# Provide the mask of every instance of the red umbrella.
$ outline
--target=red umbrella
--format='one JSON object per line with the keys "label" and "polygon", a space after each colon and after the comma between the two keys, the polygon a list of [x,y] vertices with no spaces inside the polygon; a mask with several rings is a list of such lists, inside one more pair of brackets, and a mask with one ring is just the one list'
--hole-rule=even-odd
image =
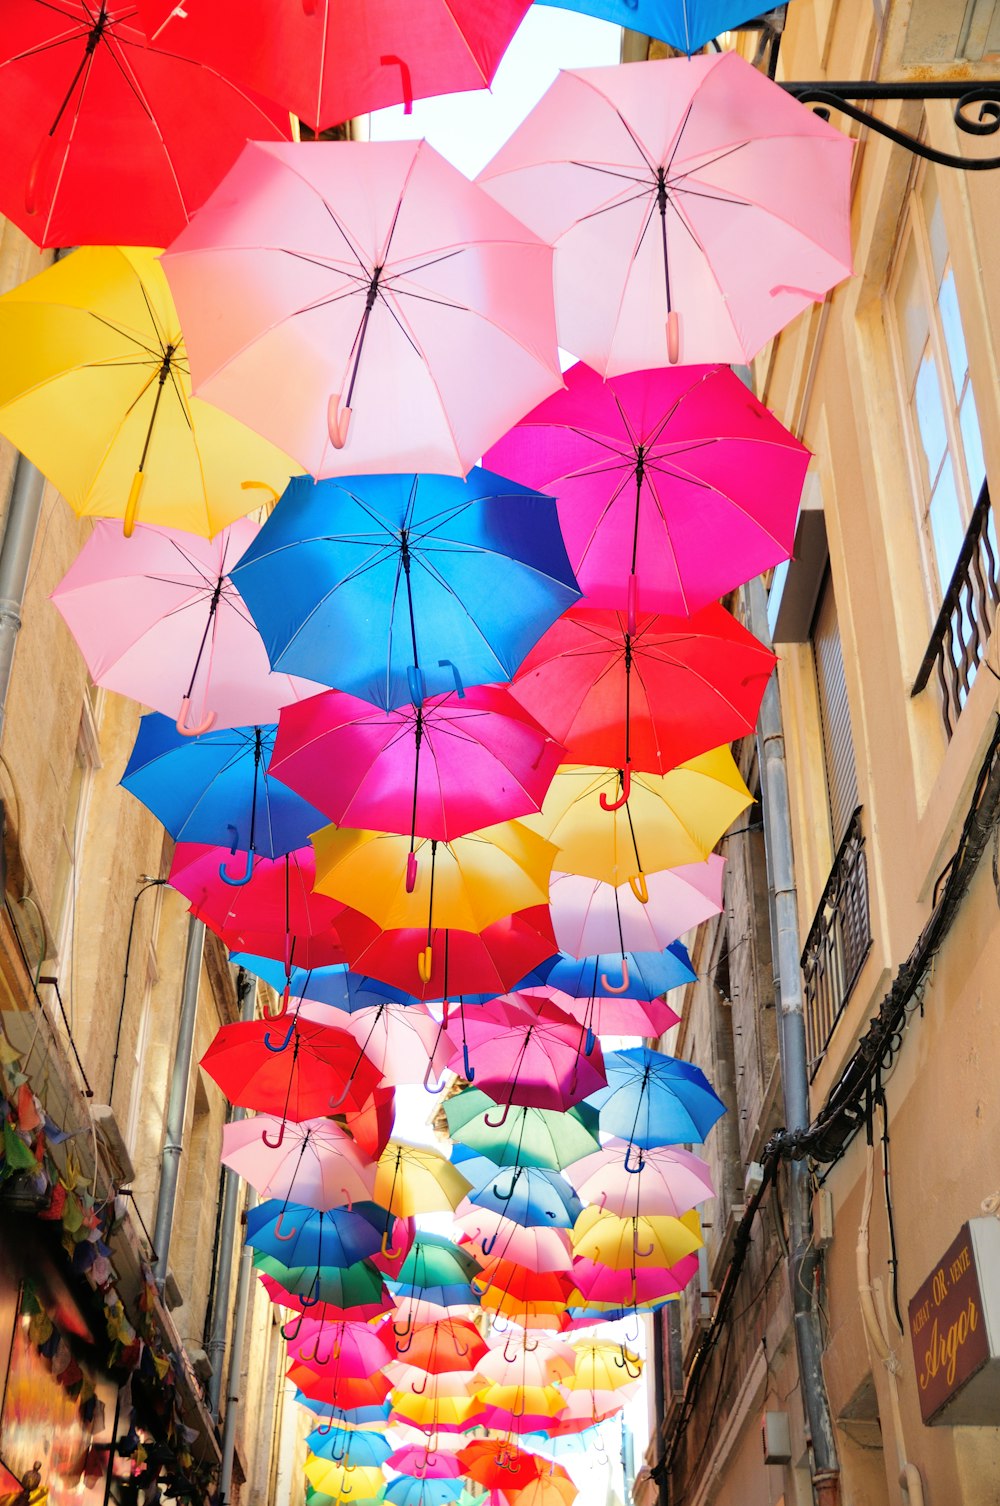
{"label": "red umbrella", "polygon": [[663,774],[685,761],[754,731],[759,705],[776,659],[720,605],[711,605],[688,617],[640,614],[630,626],[628,613],[581,607],[570,608],[541,638],[519,669],[512,692],[567,748],[567,761]]}
{"label": "red umbrella", "polygon": [[0,124],[1,210],[39,246],[91,244],[167,246],[225,175],[248,140],[280,141],[291,137],[288,113],[265,100],[246,93],[216,71],[149,43],[135,22],[135,0],[10,0],[4,5],[0,69],[4,106]]}
{"label": "red umbrella", "polygon": [[290,969],[292,965],[306,969],[344,963],[345,959],[334,924],[343,908],[339,903],[314,892],[315,862],[312,847],[300,849],[277,859],[253,856],[251,879],[237,888],[223,881],[218,870],[230,857],[226,849],[182,842],[176,847],[170,873],[170,883],[191,901],[191,911],[221,937],[231,950],[279,959]]}
{"label": "red umbrella", "polygon": [[404,7],[390,0],[234,0],[194,0],[182,6],[175,0],[139,0],[139,10],[149,34],[171,49],[209,61],[233,77],[279,101],[317,130],[401,102],[409,113],[413,99],[489,87],[499,62],[528,7],[528,0],[410,0]]}
{"label": "red umbrella", "polygon": [[380,1079],[378,1072],[358,1050],[356,1041],[345,1032],[291,1016],[277,1022],[268,1019],[240,1021],[222,1026],[200,1062],[232,1104],[277,1115],[294,1122],[329,1114],[339,1101],[356,1107],[364,1102]]}
{"label": "red umbrella", "polygon": [[346,1127],[359,1147],[373,1160],[377,1160],[391,1137],[395,1118],[395,1093],[392,1085],[380,1084],[358,1108],[347,1107],[344,1112]]}
{"label": "red umbrella", "polygon": [[529,1486],[551,1467],[548,1461],[525,1451],[518,1450],[505,1440],[488,1439],[472,1441],[459,1452],[458,1457],[470,1478],[490,1490],[500,1491],[509,1496]]}
{"label": "red umbrella", "polygon": [[594,1041],[590,1054],[584,1054],[585,1028],[544,999],[515,993],[463,1012],[464,1048],[455,1050],[449,1065],[459,1072],[467,1059],[474,1065],[476,1086],[497,1102],[505,1105],[505,1113],[496,1119],[488,1116],[487,1123],[499,1126],[511,1105],[564,1111],[606,1084],[600,1045]]}
{"label": "red umbrella", "polygon": [[499,994],[507,991],[557,950],[547,906],[533,906],[504,918],[479,933],[437,930],[433,934],[433,966],[427,983],[418,974],[417,959],[427,945],[427,930],[410,928],[384,931],[362,914],[345,908],[337,917],[338,934],[351,967],[428,1001],[463,994]]}
{"label": "red umbrella", "polygon": [[380,1405],[388,1395],[392,1387],[388,1379],[379,1373],[363,1376],[340,1375],[335,1371],[329,1375],[320,1373],[303,1362],[290,1365],[287,1376],[302,1393],[312,1399],[347,1410],[351,1408]]}

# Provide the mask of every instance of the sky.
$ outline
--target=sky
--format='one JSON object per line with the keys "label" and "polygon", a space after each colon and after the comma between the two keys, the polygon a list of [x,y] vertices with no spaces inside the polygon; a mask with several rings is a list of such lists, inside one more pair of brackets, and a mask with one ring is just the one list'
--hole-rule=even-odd
{"label": "sky", "polygon": [[437,150],[470,177],[477,175],[554,80],[560,69],[610,65],[620,61],[621,28],[577,13],[532,4],[505,55],[490,91],[476,91],[414,102],[412,114],[406,117],[401,106],[374,113],[369,120],[372,140],[426,137]]}

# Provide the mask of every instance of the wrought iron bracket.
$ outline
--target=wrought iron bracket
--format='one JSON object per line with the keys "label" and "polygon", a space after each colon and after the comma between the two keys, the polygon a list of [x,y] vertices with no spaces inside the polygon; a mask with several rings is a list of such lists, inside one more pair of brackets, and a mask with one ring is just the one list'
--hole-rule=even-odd
{"label": "wrought iron bracket", "polygon": [[832,110],[844,114],[922,159],[944,167],[966,171],[986,171],[1000,168],[1000,157],[967,157],[943,152],[888,124],[870,111],[859,107],[858,102],[891,102],[943,100],[954,101],[954,118],[957,128],[965,134],[984,137],[1000,133],[1000,81],[966,80],[912,82],[822,81],[781,83],[780,87],[827,120]]}

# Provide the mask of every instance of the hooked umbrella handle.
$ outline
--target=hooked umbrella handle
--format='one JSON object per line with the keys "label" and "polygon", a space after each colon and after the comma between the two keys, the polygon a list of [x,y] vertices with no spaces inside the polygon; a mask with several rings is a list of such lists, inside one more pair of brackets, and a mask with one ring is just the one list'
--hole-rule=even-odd
{"label": "hooked umbrella handle", "polygon": [[646,875],[640,871],[637,875],[629,878],[629,885],[635,897],[641,904],[646,905],[649,901],[649,896]]}
{"label": "hooked umbrella handle", "polygon": [[630,636],[635,636],[636,628],[638,609],[638,577],[634,571],[629,578],[627,605],[627,630]]}
{"label": "hooked umbrella handle", "polygon": [[667,315],[666,324],[666,332],[668,359],[670,365],[678,364],[680,352],[680,329],[679,316],[676,310],[670,310]]}
{"label": "hooked umbrella handle", "polygon": [[609,801],[606,790],[600,792],[599,801],[601,808],[608,812],[616,811],[626,804],[630,796],[631,788],[631,773],[630,768],[626,766],[620,773],[622,788],[620,796],[614,801]]}
{"label": "hooked umbrella handle", "polygon": [[600,981],[603,989],[607,992],[613,994],[623,994],[629,986],[629,972],[627,959],[623,954],[621,963],[622,979],[621,984],[613,985],[609,982],[606,972],[601,974]]}
{"label": "hooked umbrella handle", "polygon": [[327,418],[328,431],[330,440],[335,449],[343,449],[347,442],[352,410],[349,406],[341,409],[341,393],[331,394],[328,401]]}
{"label": "hooked umbrella handle", "polygon": [[249,849],[246,854],[245,868],[242,872],[235,876],[228,874],[225,861],[219,865],[219,875],[226,884],[233,887],[241,887],[247,885],[251,880],[253,872],[253,862],[254,854]]}
{"label": "hooked umbrella handle", "polygon": [[465,699],[466,692],[462,678],[458,668],[453,661],[446,659],[438,659],[438,667],[451,669],[456,694],[459,699]]}
{"label": "hooked umbrella handle", "polygon": [[215,711],[210,711],[201,722],[193,726],[188,725],[188,717],[190,710],[191,700],[190,696],[185,696],[181,702],[179,713],[175,721],[175,727],[179,734],[186,737],[197,736],[211,729],[217,720]]}
{"label": "hooked umbrella handle", "polygon": [[411,75],[409,67],[403,59],[395,54],[380,55],[380,62],[382,66],[396,65],[400,70],[403,95],[404,115],[412,115],[413,97]]}
{"label": "hooked umbrella handle", "polygon": [[429,944],[418,953],[417,963],[419,979],[425,984],[430,984],[433,967],[433,946]]}
{"label": "hooked umbrella handle", "polygon": [[407,854],[405,888],[407,894],[412,894],[415,888],[416,884],[418,868],[418,861],[416,851],[411,851]]}
{"label": "hooked umbrella handle", "polygon": [[141,470],[137,470],[133,477],[123,518],[123,531],[125,538],[133,535],[139,503],[145,480],[145,473]]}
{"label": "hooked umbrella handle", "polygon": [[275,488],[265,481],[251,480],[243,480],[240,484],[242,490],[260,489],[269,493],[273,502],[277,503],[279,499],[279,494]]}

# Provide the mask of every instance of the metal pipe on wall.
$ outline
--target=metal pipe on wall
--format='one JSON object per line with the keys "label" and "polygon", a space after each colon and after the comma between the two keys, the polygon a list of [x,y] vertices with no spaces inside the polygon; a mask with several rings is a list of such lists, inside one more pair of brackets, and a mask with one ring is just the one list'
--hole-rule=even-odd
{"label": "metal pipe on wall", "polygon": [[[230,1506],[233,1465],[235,1449],[236,1429],[241,1402],[242,1362],[252,1275],[252,1248],[245,1244],[241,1254],[235,1304],[226,1393],[226,1404],[221,1451],[218,1506]],[[248,1189],[246,1204],[246,1212],[256,1205],[257,1197],[253,1189]]]}
{"label": "metal pipe on wall", "polygon": [[6,703],[12,672],[17,636],[22,624],[22,611],[30,564],[40,519],[45,483],[44,475],[25,457],[19,454],[15,466],[0,543],[0,741],[5,727]]}
{"label": "metal pipe on wall", "polygon": [[182,988],[181,1005],[171,1077],[161,1160],[161,1171],[153,1239],[157,1258],[154,1277],[161,1293],[168,1275],[170,1244],[188,1099],[205,933],[205,923],[191,916],[189,920]]}
{"label": "metal pipe on wall", "polygon": [[[210,1336],[205,1347],[212,1369],[209,1385],[209,1401],[212,1415],[219,1420],[226,1336],[229,1313],[229,1301],[241,1179],[235,1172],[227,1168],[225,1177],[217,1265],[216,1285],[212,1300],[212,1319]],[[240,1018],[244,1021],[253,1020],[256,1003],[256,979],[245,969],[240,967],[237,979],[237,992],[240,1004]],[[229,1116],[229,1122],[238,1122],[246,1117],[246,1109],[234,1105]]]}
{"label": "metal pipe on wall", "polygon": [[[772,676],[764,695],[758,721],[757,744],[773,937],[778,1035],[786,1130],[805,1130],[810,1124],[807,1050],[800,965],[800,953],[788,783],[780,700],[776,676]],[[813,1297],[818,1255],[813,1242],[811,1198],[808,1168],[804,1161],[792,1161],[789,1167],[787,1202],[789,1226],[789,1271],[795,1337],[805,1410],[810,1431],[813,1460],[813,1485],[818,1502],[833,1506],[840,1498],[838,1453],[822,1367],[822,1336]],[[766,645],[771,646],[764,585],[759,577],[744,588],[749,629]]]}

